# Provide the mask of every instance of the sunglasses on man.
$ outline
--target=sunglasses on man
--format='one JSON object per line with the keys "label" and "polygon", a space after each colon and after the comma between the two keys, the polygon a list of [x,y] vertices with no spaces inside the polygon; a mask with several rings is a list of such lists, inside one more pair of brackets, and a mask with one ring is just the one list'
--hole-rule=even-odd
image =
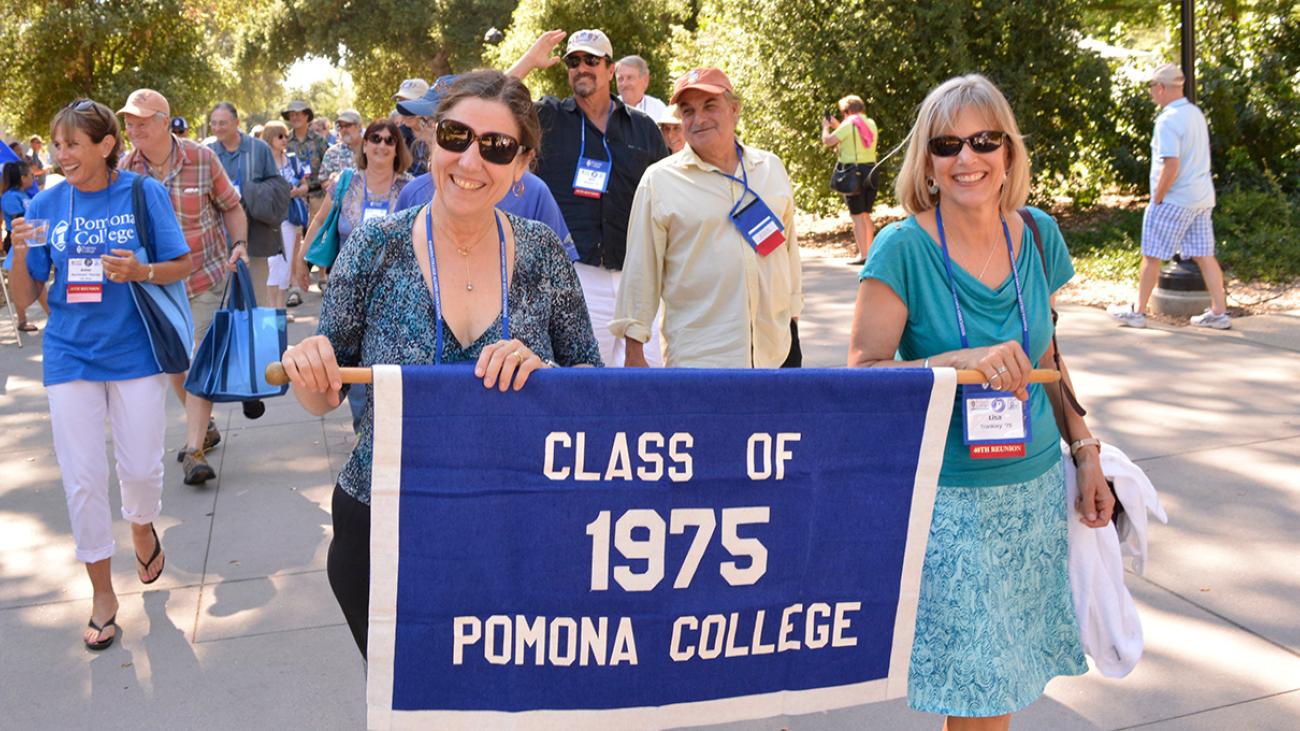
{"label": "sunglasses on man", "polygon": [[928,142],[928,150],[937,157],[953,157],[958,155],[964,145],[969,145],[974,152],[984,154],[991,153],[1001,148],[1007,137],[1006,133],[999,131],[985,130],[963,138],[955,135],[942,135],[931,138]]}
{"label": "sunglasses on man", "polygon": [[513,161],[521,149],[521,143],[510,135],[497,132],[475,133],[468,125],[451,119],[445,119],[438,122],[435,133],[435,142],[442,148],[451,152],[464,153],[477,139],[480,158],[488,162],[505,166]]}
{"label": "sunglasses on man", "polygon": [[605,60],[603,56],[594,56],[586,54],[572,54],[564,57],[564,63],[570,69],[576,69],[580,64],[584,64],[589,67],[596,67],[602,65]]}

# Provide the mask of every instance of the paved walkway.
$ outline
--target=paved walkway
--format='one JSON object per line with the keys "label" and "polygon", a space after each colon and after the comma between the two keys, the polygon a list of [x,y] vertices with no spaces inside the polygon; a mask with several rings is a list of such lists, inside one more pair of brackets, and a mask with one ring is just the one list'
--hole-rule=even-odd
{"label": "paved walkway", "polygon": [[[354,729],[364,726],[363,669],[326,582],[330,488],[351,447],[346,408],[323,419],[310,417],[290,398],[272,400],[263,419],[247,421],[237,406],[216,409],[224,443],[212,453],[221,478],[198,489],[182,485],[179,465],[168,459],[163,518],[157,524],[169,558],[162,579],[148,588],[137,583],[127,525],[118,520],[114,579],[120,595],[122,638],[111,650],[93,655],[80,647],[79,632],[89,614],[89,584],[74,557],[57,465],[52,452],[37,335],[18,350],[6,323],[0,325],[0,653],[0,728]],[[1238,320],[1230,332],[1183,329],[1118,330],[1096,309],[1066,308],[1061,319],[1061,344],[1096,432],[1125,450],[1150,474],[1171,516],[1171,525],[1153,527],[1147,577],[1129,576],[1146,631],[1147,653],[1134,673],[1120,681],[1096,674],[1058,680],[1016,720],[1018,729],[1294,729],[1300,726],[1300,437],[1300,312]],[[840,260],[810,259],[806,264],[808,307],[801,329],[808,366],[843,366],[855,287],[853,271]],[[936,720],[893,702],[786,720],[795,729],[936,729]],[[319,299],[312,296],[290,328],[291,343],[311,332]],[[169,448],[182,443],[182,413],[171,399]],[[729,728],[778,728],[772,721]]]}

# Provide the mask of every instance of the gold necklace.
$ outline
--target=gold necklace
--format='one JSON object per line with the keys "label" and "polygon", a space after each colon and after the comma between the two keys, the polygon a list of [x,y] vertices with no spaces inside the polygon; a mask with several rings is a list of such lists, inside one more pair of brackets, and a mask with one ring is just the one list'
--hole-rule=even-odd
{"label": "gold necklace", "polygon": [[471,280],[471,272],[469,262],[469,257],[478,246],[485,240],[486,236],[480,236],[474,243],[467,245],[463,245],[452,241],[452,244],[456,251],[462,258],[465,267],[466,285],[465,287],[467,292],[474,292],[474,285]]}

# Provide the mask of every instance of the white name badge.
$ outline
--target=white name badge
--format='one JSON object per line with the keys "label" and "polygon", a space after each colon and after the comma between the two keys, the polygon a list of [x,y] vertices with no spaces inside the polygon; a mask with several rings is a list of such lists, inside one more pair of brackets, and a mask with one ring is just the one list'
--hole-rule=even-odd
{"label": "white name badge", "polygon": [[610,172],[612,168],[611,162],[581,157],[578,162],[573,184],[575,195],[591,198],[600,198],[607,189]]}
{"label": "white name badge", "polygon": [[1023,457],[1026,453],[1026,443],[1029,439],[1029,418],[1026,404],[1007,391],[996,391],[981,387],[964,387],[962,393],[964,437],[972,458],[980,459],[989,458]]}
{"label": "white name badge", "polygon": [[85,303],[98,303],[102,301],[103,287],[103,264],[101,259],[95,255],[91,257],[77,258],[70,257],[67,261],[68,277],[66,302],[70,304]]}
{"label": "white name badge", "polygon": [[373,204],[367,207],[363,211],[362,223],[389,215],[389,213],[386,202],[377,205]]}

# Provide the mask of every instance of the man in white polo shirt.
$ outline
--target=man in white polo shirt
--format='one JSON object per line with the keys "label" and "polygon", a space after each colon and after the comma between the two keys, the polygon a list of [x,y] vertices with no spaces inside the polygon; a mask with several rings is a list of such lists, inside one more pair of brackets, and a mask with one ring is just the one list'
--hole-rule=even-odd
{"label": "man in white polo shirt", "polygon": [[1194,260],[1202,272],[1211,300],[1211,309],[1190,319],[1193,325],[1218,329],[1230,329],[1222,271],[1216,258],[1211,217],[1215,199],[1211,170],[1208,126],[1200,109],[1184,97],[1184,74],[1178,66],[1166,63],[1154,71],[1148,85],[1152,100],[1163,109],[1156,118],[1152,143],[1151,198],[1144,218],[1141,247],[1143,256],[1136,304],[1111,307],[1110,314],[1123,326],[1141,328],[1146,326],[1146,308],[1158,279],[1161,262],[1170,258],[1177,252]]}
{"label": "man in white polo shirt", "polygon": [[622,58],[615,65],[615,78],[620,98],[626,105],[644,112],[654,120],[659,120],[667,106],[660,100],[646,93],[650,80],[649,64],[641,57],[633,54]]}

